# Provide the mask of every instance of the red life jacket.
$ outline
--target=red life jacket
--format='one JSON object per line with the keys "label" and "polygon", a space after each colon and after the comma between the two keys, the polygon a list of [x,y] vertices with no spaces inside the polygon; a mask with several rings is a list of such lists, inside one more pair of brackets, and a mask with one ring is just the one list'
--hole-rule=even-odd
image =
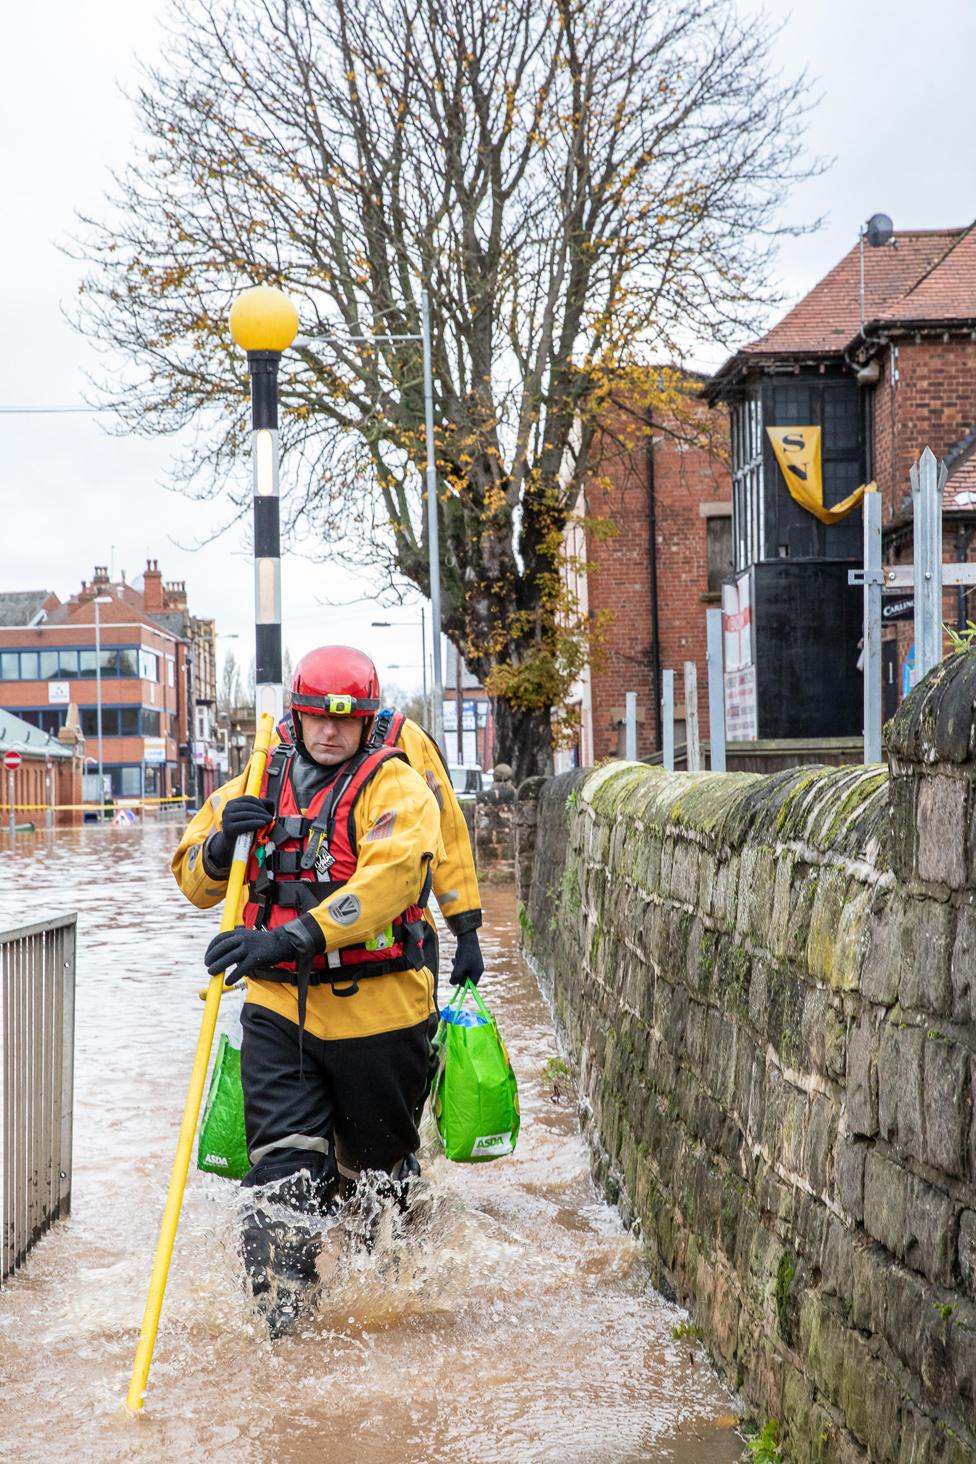
{"label": "red life jacket", "polygon": [[[355,808],[359,795],[385,761],[395,758],[406,760],[403,753],[390,747],[362,750],[338,768],[334,779],[314,795],[304,815],[295,800],[291,774],[295,747],[281,743],[269,759],[259,796],[275,800],[275,817],[253,842],[246,872],[249,896],[242,915],[244,926],[271,929],[295,919],[338,894],[357,869],[358,857],[355,828]],[[425,923],[422,912],[430,893],[430,863],[418,903],[400,914],[384,932],[365,943],[347,946],[313,956],[307,975],[309,984],[356,982],[359,978],[424,966],[423,944]],[[260,979],[290,980],[296,976],[298,965],[292,960],[254,973]],[[342,914],[341,895],[332,914]],[[359,911],[350,908],[349,924]]]}

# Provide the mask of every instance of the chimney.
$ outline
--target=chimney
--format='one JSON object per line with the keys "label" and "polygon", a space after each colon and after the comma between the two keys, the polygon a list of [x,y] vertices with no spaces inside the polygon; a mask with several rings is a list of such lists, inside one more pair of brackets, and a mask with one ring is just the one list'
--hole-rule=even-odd
{"label": "chimney", "polygon": [[143,607],[146,613],[160,612],[164,610],[164,603],[162,577],[161,573],[158,569],[158,560],[147,560],[146,570],[144,574]]}
{"label": "chimney", "polygon": [[107,566],[100,566],[96,565],[94,571],[93,584],[98,590],[108,585],[109,581],[108,569]]}

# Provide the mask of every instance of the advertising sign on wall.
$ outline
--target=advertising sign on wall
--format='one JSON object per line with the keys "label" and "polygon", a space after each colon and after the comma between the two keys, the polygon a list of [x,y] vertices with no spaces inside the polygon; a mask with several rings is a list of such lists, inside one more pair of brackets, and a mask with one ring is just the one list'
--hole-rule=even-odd
{"label": "advertising sign on wall", "polygon": [[758,734],[752,582],[752,571],[745,571],[736,580],[723,585],[723,633],[725,706],[726,710],[726,735],[729,741],[757,740]]}

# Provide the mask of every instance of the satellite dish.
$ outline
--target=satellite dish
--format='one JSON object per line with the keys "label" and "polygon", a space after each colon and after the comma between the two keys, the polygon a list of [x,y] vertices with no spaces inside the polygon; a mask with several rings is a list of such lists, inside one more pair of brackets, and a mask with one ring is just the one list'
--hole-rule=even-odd
{"label": "satellite dish", "polygon": [[884,213],[875,213],[867,222],[864,229],[864,235],[869,245],[876,248],[884,245],[892,238],[894,227],[892,219]]}

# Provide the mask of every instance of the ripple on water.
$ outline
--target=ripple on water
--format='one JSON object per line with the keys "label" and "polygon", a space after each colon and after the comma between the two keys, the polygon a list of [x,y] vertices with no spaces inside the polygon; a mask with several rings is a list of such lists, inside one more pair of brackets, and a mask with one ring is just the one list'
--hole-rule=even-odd
{"label": "ripple on water", "polygon": [[[477,1167],[449,1165],[425,1139],[422,1203],[406,1228],[390,1218],[372,1253],[329,1229],[319,1304],[295,1336],[272,1345],[239,1285],[236,1186],[193,1171],[188,1184],[144,1414],[132,1419],[122,1408],[200,1017],[201,956],[219,917],[187,906],[167,871],[176,828],[150,825],[21,838],[0,892],[0,922],[9,926],[47,910],[77,909],[79,918],[74,1197],[72,1218],[47,1236],[0,1298],[0,1455],[24,1464],[70,1457],[73,1464],[173,1460],[252,1464],[307,1464],[327,1458],[357,1464],[547,1464],[731,1464],[739,1455],[731,1400],[705,1362],[671,1337],[683,1314],[649,1290],[639,1246],[593,1192],[570,1085],[555,1100],[542,1070],[557,1047],[544,1005],[516,950],[511,891],[486,890],[486,996],[497,1012],[519,1076],[524,1122],[515,1159]],[[238,1005],[232,997],[220,1018],[231,1030]]]}

